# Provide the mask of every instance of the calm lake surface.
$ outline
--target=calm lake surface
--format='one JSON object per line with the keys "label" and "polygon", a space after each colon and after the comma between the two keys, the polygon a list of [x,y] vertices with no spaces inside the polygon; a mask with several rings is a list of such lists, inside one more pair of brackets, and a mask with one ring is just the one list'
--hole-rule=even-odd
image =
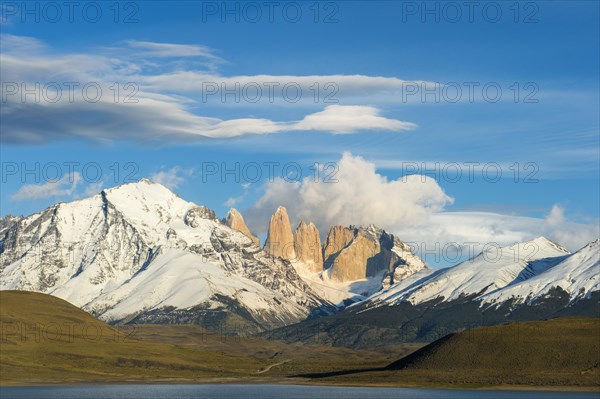
{"label": "calm lake surface", "polygon": [[222,399],[364,399],[502,399],[599,399],[600,393],[539,392],[523,391],[481,391],[430,389],[392,388],[364,388],[276,385],[106,385],[102,386],[70,386],[36,387],[0,387],[0,399]]}

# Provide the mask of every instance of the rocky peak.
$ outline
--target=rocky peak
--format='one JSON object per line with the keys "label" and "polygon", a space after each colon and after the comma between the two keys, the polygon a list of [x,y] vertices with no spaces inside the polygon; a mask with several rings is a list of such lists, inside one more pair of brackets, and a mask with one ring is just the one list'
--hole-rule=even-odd
{"label": "rocky peak", "polygon": [[332,266],[329,262],[333,260],[334,256],[348,246],[354,239],[357,233],[357,230],[351,227],[337,226],[332,226],[329,231],[325,242],[323,258],[326,263],[326,267]]}
{"label": "rocky peak", "polygon": [[[19,221],[23,219],[23,217],[19,216],[15,216],[8,214],[3,218],[0,218],[0,233],[11,226],[18,223]],[[1,246],[1,241],[0,244]]]}
{"label": "rocky peak", "polygon": [[294,240],[294,248],[297,261],[304,263],[307,269],[312,272],[321,272],[323,269],[323,261],[321,241],[320,239],[319,232],[315,225],[312,223],[306,224],[303,219],[295,231]]}
{"label": "rocky peak", "polygon": [[185,224],[190,226],[194,228],[198,227],[201,219],[207,220],[218,221],[214,211],[205,206],[197,206],[189,209],[185,215],[184,220]]}
{"label": "rocky peak", "polygon": [[336,226],[331,229],[326,242],[326,265],[329,269],[330,277],[341,282],[360,280],[373,275],[385,266],[374,262],[376,256],[380,251],[380,246],[378,240],[372,240],[358,229],[351,226],[347,228],[339,226]]}
{"label": "rocky peak", "polygon": [[264,248],[267,254],[274,257],[279,257],[290,260],[296,258],[294,247],[294,240],[288,215],[286,209],[280,206],[270,218],[269,228]]}
{"label": "rocky peak", "polygon": [[393,235],[378,227],[371,225],[367,227],[351,227],[335,226],[331,228],[327,237],[324,251],[325,267],[333,279],[344,282],[348,281],[359,280],[382,273],[384,274],[383,283],[384,287],[401,280],[426,267],[422,260],[413,254],[410,247]]}
{"label": "rocky peak", "polygon": [[210,209],[185,201],[158,184],[143,181],[104,190],[99,195],[68,203],[56,204],[38,213],[13,221],[0,231],[0,290],[21,290],[45,292],[64,299],[107,321],[120,321],[156,323],[195,323],[209,324],[214,321],[245,326],[259,330],[279,327],[306,319],[311,311],[325,304],[297,274],[289,261],[270,257],[240,233],[220,223]]}
{"label": "rocky peak", "polygon": [[226,225],[233,229],[242,233],[250,238],[256,245],[260,245],[259,238],[253,235],[245,223],[244,219],[241,213],[234,208],[231,208],[223,222]]}

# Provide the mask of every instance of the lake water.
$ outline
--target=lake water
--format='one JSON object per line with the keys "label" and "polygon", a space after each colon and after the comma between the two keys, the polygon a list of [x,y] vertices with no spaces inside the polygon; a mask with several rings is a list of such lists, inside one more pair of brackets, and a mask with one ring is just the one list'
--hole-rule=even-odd
{"label": "lake water", "polygon": [[41,387],[0,387],[0,399],[222,399],[370,399],[507,399],[600,399],[600,393],[589,393],[514,391],[453,390],[437,389],[329,387],[315,386],[274,385],[104,385],[100,386],[63,386]]}

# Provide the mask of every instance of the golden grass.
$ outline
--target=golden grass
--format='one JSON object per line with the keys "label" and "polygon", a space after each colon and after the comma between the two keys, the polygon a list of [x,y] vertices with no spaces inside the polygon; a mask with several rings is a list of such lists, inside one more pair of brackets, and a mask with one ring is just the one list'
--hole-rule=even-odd
{"label": "golden grass", "polygon": [[516,388],[535,387],[600,389],[600,318],[565,318],[478,328],[451,335],[426,346],[422,344],[406,344],[371,350],[363,350],[284,343],[260,338],[225,336],[209,332],[197,325],[138,325],[122,327],[111,327],[65,301],[48,295],[21,291],[0,291],[0,385],[149,382],[176,383],[230,382],[245,383],[277,382],[364,386],[438,386],[462,388],[495,387]]}

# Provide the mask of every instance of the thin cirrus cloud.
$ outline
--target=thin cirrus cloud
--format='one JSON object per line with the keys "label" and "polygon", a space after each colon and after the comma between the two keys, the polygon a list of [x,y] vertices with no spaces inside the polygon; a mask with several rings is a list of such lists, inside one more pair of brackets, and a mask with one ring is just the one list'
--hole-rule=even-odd
{"label": "thin cirrus cloud", "polygon": [[154,42],[130,40],[126,44],[131,48],[139,51],[138,55],[150,57],[203,57],[213,59],[220,59],[215,54],[214,50],[206,46],[198,45],[177,44],[169,43],[158,43]]}
{"label": "thin cirrus cloud", "polygon": [[[146,143],[191,140],[202,138],[228,138],[246,135],[269,134],[298,131],[319,131],[337,134],[346,134],[361,131],[407,131],[415,128],[416,124],[383,116],[380,109],[372,105],[312,104],[312,108],[321,108],[315,112],[307,112],[299,120],[274,120],[264,117],[222,119],[208,115],[199,115],[194,110],[198,100],[186,94],[183,88],[199,84],[198,80],[187,80],[187,86],[183,84],[181,77],[168,71],[161,74],[143,74],[146,63],[107,55],[75,54],[58,55],[38,39],[12,35],[2,35],[2,73],[3,78],[2,109],[1,114],[2,142],[9,144],[37,144],[74,137],[104,141],[127,139],[137,141],[141,139]],[[201,46],[130,41],[127,45],[147,57],[216,58],[211,49]],[[376,92],[387,86],[401,85],[403,81],[394,78],[337,76],[340,81],[346,82],[349,91]],[[333,78],[325,76],[299,77],[261,76],[245,78],[258,82],[267,81],[296,81],[301,86],[307,86],[315,81],[325,82]],[[223,80],[219,76],[192,70],[185,72],[201,79]],[[36,95],[23,96],[22,87],[34,88],[39,84]],[[114,82],[136,82],[129,86],[119,83],[119,92],[115,91]],[[80,85],[70,89],[61,82],[76,82]]]}
{"label": "thin cirrus cloud", "polygon": [[[439,87],[440,83],[420,80],[404,80],[394,77],[337,74],[331,75],[306,75],[302,76],[288,75],[270,75],[264,74],[227,76],[195,70],[167,71],[159,75],[140,75],[135,78],[146,87],[161,90],[175,90],[182,93],[197,92],[210,89],[215,85],[219,88],[248,87],[248,90],[257,86],[263,91],[262,102],[270,102],[269,89],[274,97],[280,97],[284,90],[292,91],[292,86],[300,87],[305,94],[304,99],[314,103],[316,93],[317,101],[328,102],[347,97],[358,98],[372,98],[384,94],[395,97],[399,102],[406,102],[409,96],[407,91],[408,85],[413,90],[415,86],[422,87]],[[205,95],[207,99],[213,98],[222,99],[224,94],[223,90]],[[294,97],[296,93],[288,93],[290,97]],[[405,99],[400,95],[405,91]]]}

